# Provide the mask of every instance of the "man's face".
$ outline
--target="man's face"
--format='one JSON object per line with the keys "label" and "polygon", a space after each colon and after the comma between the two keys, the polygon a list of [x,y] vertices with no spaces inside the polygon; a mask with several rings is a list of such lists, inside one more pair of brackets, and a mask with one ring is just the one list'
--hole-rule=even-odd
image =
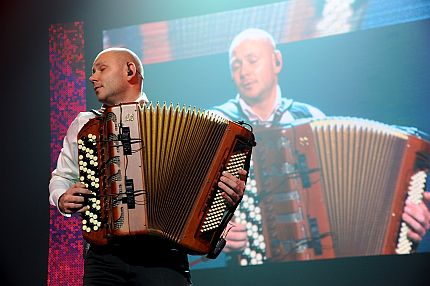
{"label": "man's face", "polygon": [[276,67],[276,61],[273,47],[269,42],[262,39],[247,39],[240,42],[232,51],[230,61],[231,72],[238,91],[245,100],[253,102],[258,102],[265,99],[272,89],[276,87],[277,81],[277,75],[280,71]]}
{"label": "man's face", "polygon": [[127,66],[125,61],[121,57],[119,53],[113,52],[106,52],[99,55],[94,62],[92,69],[92,74],[89,79],[93,84],[96,95],[99,101],[107,105],[112,105],[120,103],[124,93],[125,93],[127,86]]}

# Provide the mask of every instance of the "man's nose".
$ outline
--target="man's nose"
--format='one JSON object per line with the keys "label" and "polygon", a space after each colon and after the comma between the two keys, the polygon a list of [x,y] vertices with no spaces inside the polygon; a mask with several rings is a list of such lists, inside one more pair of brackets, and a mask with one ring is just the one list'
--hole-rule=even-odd
{"label": "man's nose", "polygon": [[93,74],[89,77],[89,81],[93,83],[96,81],[94,74]]}
{"label": "man's nose", "polygon": [[248,75],[251,71],[250,65],[246,63],[243,63],[240,69],[240,74],[242,77]]}

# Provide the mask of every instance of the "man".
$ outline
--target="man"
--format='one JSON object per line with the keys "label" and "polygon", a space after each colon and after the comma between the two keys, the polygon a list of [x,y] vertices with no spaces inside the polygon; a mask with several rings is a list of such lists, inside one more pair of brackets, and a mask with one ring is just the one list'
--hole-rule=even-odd
{"label": "man", "polygon": [[[282,56],[276,45],[272,36],[262,29],[247,29],[237,35],[233,40],[229,49],[230,71],[238,92],[237,96],[222,105],[215,107],[210,111],[233,120],[245,120],[252,123],[252,125],[268,127],[275,126],[281,126],[303,118],[323,118],[324,114],[316,108],[307,104],[297,102],[281,96],[281,90],[278,84],[278,77],[283,65]],[[243,254],[253,254],[240,261],[242,265],[263,263],[265,257],[264,242],[261,233],[261,224],[257,215],[250,216],[245,213],[244,207],[247,203],[245,197],[239,209],[244,211],[240,212],[235,227],[231,228],[227,238],[226,252],[244,250]],[[430,213],[425,203],[417,204],[407,202],[404,210],[403,219],[412,229],[407,235],[414,241],[420,241],[430,227]],[[246,198],[250,198],[250,201],[255,202],[259,199],[257,195],[252,196],[252,192],[247,192]],[[430,193],[424,193],[424,202],[430,201]],[[256,183],[250,170],[250,183]],[[259,211],[259,205],[251,206]]]}
{"label": "man", "polygon": [[[146,237],[129,237],[117,240],[106,246],[90,246],[85,258],[84,271],[84,285],[190,285],[189,268],[186,254],[176,249],[168,243],[156,238],[144,236]],[[110,48],[99,53],[94,62],[90,79],[97,97],[104,107],[129,102],[148,101],[142,89],[144,75],[142,63],[132,51],[122,48]],[[63,148],[58,159],[57,167],[53,172],[49,187],[50,191],[50,203],[57,206],[60,212],[66,216],[86,211],[87,207],[84,203],[84,196],[92,193],[78,180],[78,160],[77,135],[79,131],[88,120],[96,116],[90,112],[83,112],[72,122],[64,139]],[[230,205],[236,204],[242,198],[245,185],[243,181],[226,172],[221,177],[219,187],[224,191],[223,196]],[[244,178],[247,172],[240,169],[239,174]]]}

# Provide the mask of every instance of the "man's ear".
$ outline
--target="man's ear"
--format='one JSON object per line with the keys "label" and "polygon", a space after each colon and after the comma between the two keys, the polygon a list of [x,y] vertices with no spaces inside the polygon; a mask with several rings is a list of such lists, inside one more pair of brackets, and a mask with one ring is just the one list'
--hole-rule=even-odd
{"label": "man's ear", "polygon": [[279,73],[281,70],[283,65],[283,61],[281,52],[278,50],[274,50],[273,55],[275,71],[275,73]]}
{"label": "man's ear", "polygon": [[132,62],[127,62],[127,76],[134,76],[136,73],[136,67],[134,63]]}

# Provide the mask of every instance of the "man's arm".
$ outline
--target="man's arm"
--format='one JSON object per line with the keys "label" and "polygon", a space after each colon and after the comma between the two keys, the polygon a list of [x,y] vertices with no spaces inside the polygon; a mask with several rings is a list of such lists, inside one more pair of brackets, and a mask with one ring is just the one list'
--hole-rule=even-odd
{"label": "man's arm", "polygon": [[[70,214],[78,210],[70,207],[69,203],[78,203],[84,198],[80,195],[90,193],[88,190],[84,191],[80,190],[81,187],[75,186],[78,181],[79,175],[78,167],[77,136],[80,129],[90,118],[94,117],[94,115],[90,113],[80,113],[77,118],[75,118],[69,127],[66,135],[63,141],[63,147],[58,157],[56,169],[52,172],[52,176],[49,185],[49,190],[50,194],[49,199],[51,205],[55,205],[63,215],[70,216]],[[69,198],[73,194],[80,196],[73,199]],[[66,197],[63,196],[67,193]],[[77,188],[79,190],[73,190]]]}

